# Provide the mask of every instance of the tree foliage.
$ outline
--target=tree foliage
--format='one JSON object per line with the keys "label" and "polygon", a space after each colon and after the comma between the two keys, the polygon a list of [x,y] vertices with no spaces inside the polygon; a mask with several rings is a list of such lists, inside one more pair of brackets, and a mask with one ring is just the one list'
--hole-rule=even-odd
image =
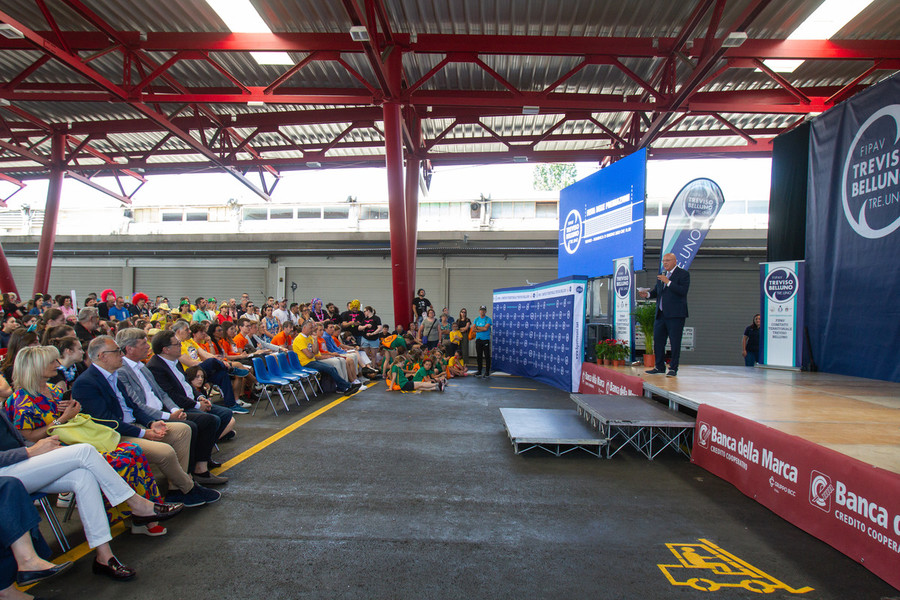
{"label": "tree foliage", "polygon": [[536,190],[551,191],[557,191],[575,182],[577,173],[576,167],[574,163],[555,163],[551,164],[538,164],[534,166],[533,175],[533,188]]}

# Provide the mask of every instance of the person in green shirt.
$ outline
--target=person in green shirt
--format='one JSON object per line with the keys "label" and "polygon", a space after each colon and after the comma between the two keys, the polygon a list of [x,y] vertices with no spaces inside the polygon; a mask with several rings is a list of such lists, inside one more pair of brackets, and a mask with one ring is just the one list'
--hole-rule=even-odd
{"label": "person in green shirt", "polygon": [[438,389],[443,392],[443,387],[431,382],[411,380],[407,378],[407,374],[404,369],[405,357],[398,355],[395,359],[389,375],[394,385],[399,387],[401,391],[416,391],[420,390],[431,391]]}

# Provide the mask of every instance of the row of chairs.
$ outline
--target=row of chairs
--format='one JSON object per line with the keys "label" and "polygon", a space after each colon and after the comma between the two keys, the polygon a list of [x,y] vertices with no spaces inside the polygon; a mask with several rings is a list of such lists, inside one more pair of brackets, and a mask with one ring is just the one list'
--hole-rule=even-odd
{"label": "row of chairs", "polygon": [[[291,351],[252,358],[254,375],[275,415],[279,415],[271,395],[270,391],[277,392],[283,404],[285,410],[289,413],[290,409],[282,391],[286,388],[293,396],[297,405],[302,406],[295,391],[295,386],[301,390],[308,403],[311,399],[303,384],[308,383],[313,396],[317,396],[323,389],[318,379],[318,371],[302,367],[298,355]],[[256,413],[258,402],[252,414]]]}

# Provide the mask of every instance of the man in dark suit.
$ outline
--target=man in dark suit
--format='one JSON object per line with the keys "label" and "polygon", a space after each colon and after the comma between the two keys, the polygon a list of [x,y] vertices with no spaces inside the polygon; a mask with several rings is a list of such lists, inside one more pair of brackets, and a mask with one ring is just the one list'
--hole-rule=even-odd
{"label": "man in dark suit", "polygon": [[130,398],[156,420],[182,422],[191,427],[191,457],[189,461],[189,469],[195,481],[205,486],[224,484],[229,480],[225,477],[213,475],[209,472],[212,450],[216,441],[226,429],[230,430],[235,422],[229,410],[227,414],[230,420],[223,423],[219,416],[193,408],[193,404],[183,403],[179,405],[158,385],[154,376],[143,362],[148,356],[150,348],[145,331],[139,328],[127,328],[117,332],[116,341],[124,353],[123,365],[118,371],[118,380],[125,388]]}
{"label": "man in dark suit", "polygon": [[[640,292],[642,298],[656,298],[657,310],[654,331],[654,347],[656,362],[655,368],[647,371],[648,374],[663,374],[673,377],[677,375],[679,364],[682,337],[685,321],[688,316],[687,295],[690,285],[690,276],[688,271],[677,266],[677,260],[674,254],[669,253],[663,256],[663,266],[664,272],[658,275],[656,286],[649,292]],[[671,358],[668,372],[665,371],[665,349],[667,338],[671,345]]]}
{"label": "man in dark suit", "polygon": [[181,354],[181,344],[173,330],[165,330],[156,334],[151,342],[154,355],[148,362],[147,367],[158,385],[176,404],[190,413],[199,411],[217,417],[219,421],[217,437],[223,436],[227,441],[229,433],[233,438],[234,419],[232,409],[214,404],[207,399],[195,400],[193,390],[185,376],[185,369],[180,360]]}
{"label": "man in dark suit", "polygon": [[88,347],[88,356],[93,364],[75,380],[72,389],[72,397],[81,403],[83,412],[99,419],[116,421],[115,429],[121,434],[123,440],[140,446],[150,463],[164,473],[170,484],[169,500],[183,503],[187,506],[197,506],[217,501],[220,497],[219,492],[205,488],[195,483],[187,473],[190,444],[191,428],[184,423],[176,422],[168,423],[155,419],[130,398],[124,385],[118,381],[117,370],[123,365],[122,352],[111,336],[97,336]]}

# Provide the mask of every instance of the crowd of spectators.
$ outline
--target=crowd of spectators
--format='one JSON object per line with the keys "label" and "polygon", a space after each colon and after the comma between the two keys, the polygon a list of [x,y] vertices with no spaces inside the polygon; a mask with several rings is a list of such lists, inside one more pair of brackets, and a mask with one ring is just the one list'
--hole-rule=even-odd
{"label": "crowd of spectators", "polygon": [[[96,550],[92,572],[119,580],[133,579],[137,569],[119,562],[111,548],[110,524],[130,516],[132,533],[156,537],[168,533],[163,522],[190,508],[218,501],[228,478],[212,472],[222,465],[213,458],[215,447],[236,437],[236,416],[246,415],[265,389],[254,377],[253,358],[268,354],[293,351],[302,368],[317,372],[320,383],[354,395],[366,380],[386,379],[390,390],[443,390],[448,378],[466,376],[469,340],[475,337],[475,326],[463,308],[455,319],[445,307],[438,317],[420,289],[412,307],[409,327],[392,327],[382,322],[375,309],[352,299],[343,310],[316,297],[306,304],[268,297],[257,305],[247,294],[220,302],[211,297],[169,299],[137,293],[128,301],[111,289],[87,296],[79,310],[69,295],[38,295],[24,303],[11,293],[3,293],[0,311],[0,473],[0,494],[8,495],[13,522],[4,523],[6,546],[0,550],[0,597],[17,597],[11,583],[33,583],[64,571],[70,563],[56,566],[46,562],[45,542],[35,533],[33,507],[19,506],[23,494],[57,494],[57,506],[76,505],[89,546]],[[105,422],[118,432],[118,445],[102,449],[83,443],[63,444],[54,430],[84,414]]]}

